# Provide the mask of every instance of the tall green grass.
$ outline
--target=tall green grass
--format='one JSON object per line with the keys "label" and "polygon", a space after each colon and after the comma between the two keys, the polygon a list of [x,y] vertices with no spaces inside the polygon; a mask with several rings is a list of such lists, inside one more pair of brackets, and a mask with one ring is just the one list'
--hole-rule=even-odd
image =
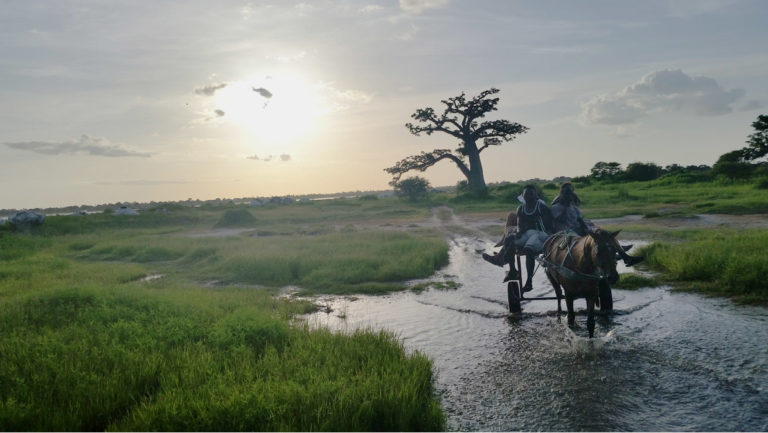
{"label": "tall green grass", "polygon": [[337,430],[442,430],[446,423],[432,389],[431,363],[420,354],[406,354],[400,342],[386,333],[362,332],[347,336],[289,324],[290,316],[307,310],[305,304],[277,301],[261,291],[204,291],[185,287],[156,291],[131,285],[103,287],[88,286],[39,291],[4,303],[0,319],[0,430],[138,430],[142,431]]}
{"label": "tall green grass", "polygon": [[[135,216],[100,215],[51,217],[30,235],[13,233],[8,226],[0,227],[0,430],[166,430],[177,431],[200,430],[443,430],[446,421],[433,390],[432,363],[420,353],[407,353],[399,340],[387,333],[363,331],[348,335],[310,329],[294,317],[316,308],[308,302],[276,299],[274,290],[253,288],[253,284],[275,287],[294,283],[316,292],[377,292],[402,289],[404,280],[427,276],[447,262],[447,244],[438,236],[428,232],[358,231],[351,224],[364,220],[371,224],[426,216],[425,206],[394,206],[381,201],[340,200],[333,204],[303,205],[244,210],[235,206],[228,209],[178,209]],[[243,211],[255,216],[244,223],[256,232],[281,234],[274,236],[192,237],[199,232],[243,223]],[[211,278],[232,284],[208,289],[197,283]],[[142,277],[160,273],[166,276],[144,283]]]}
{"label": "tall green grass", "polygon": [[655,242],[643,249],[648,266],[661,271],[673,280],[685,283],[685,287],[712,294],[730,297],[740,302],[768,305],[768,230],[761,229],[741,230],[702,230],[681,232],[687,239],[679,243]]}
{"label": "tall green grass", "polygon": [[156,272],[176,275],[191,281],[204,281],[215,280],[225,283],[255,284],[272,287],[295,285],[307,290],[326,293],[374,293],[383,291],[402,290],[406,280],[427,277],[448,263],[448,247],[444,240],[435,234],[426,233],[416,234],[394,231],[362,231],[346,233],[335,233],[312,236],[291,235],[259,237],[192,238],[181,236],[160,236],[151,234],[105,239],[80,237],[68,244],[69,255],[83,261],[108,261],[143,264]]}

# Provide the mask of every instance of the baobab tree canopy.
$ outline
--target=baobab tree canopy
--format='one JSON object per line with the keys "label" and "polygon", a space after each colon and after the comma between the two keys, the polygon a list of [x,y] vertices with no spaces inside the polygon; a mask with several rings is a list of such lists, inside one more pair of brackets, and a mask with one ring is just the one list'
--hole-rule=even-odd
{"label": "baobab tree canopy", "polygon": [[396,183],[404,173],[413,170],[424,171],[438,162],[445,159],[452,161],[467,179],[470,192],[483,195],[487,192],[480,155],[482,151],[492,146],[497,146],[514,139],[516,135],[527,132],[528,128],[520,124],[503,120],[493,120],[481,121],[488,113],[497,110],[498,97],[489,97],[499,92],[497,88],[491,88],[468,100],[465,93],[440,101],[445,106],[443,112],[438,115],[432,107],[418,109],[411,116],[416,122],[405,125],[413,135],[419,136],[422,132],[430,135],[435,132],[445,133],[459,140],[459,147],[453,151],[449,149],[437,149],[404,158],[393,166],[383,170],[394,176],[391,184]]}

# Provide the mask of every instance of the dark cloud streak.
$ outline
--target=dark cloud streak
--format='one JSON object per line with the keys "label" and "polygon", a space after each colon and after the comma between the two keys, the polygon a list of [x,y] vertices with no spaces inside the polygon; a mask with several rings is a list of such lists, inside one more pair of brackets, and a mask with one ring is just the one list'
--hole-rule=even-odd
{"label": "dark cloud streak", "polygon": [[218,84],[215,84],[202,87],[195,89],[194,92],[196,94],[206,96],[214,96],[215,92],[224,88],[228,86],[228,83],[222,83]]}
{"label": "dark cloud streak", "polygon": [[52,142],[33,141],[25,142],[5,142],[4,144],[10,148],[47,155],[84,154],[95,156],[116,157],[151,157],[150,153],[136,151],[124,148],[120,146],[112,144],[106,139],[97,137],[93,137],[83,134],[78,141]]}

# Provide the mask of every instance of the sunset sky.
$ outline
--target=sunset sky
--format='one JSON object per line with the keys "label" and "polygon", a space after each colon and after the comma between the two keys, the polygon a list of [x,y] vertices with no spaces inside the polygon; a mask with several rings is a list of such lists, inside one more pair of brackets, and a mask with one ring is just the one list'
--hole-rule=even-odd
{"label": "sunset sky", "polygon": [[[711,164],[723,153],[743,146],[757,115],[768,112],[768,2],[762,0],[520,1],[399,0],[379,1],[91,1],[5,0],[0,15],[0,208],[27,208],[129,201],[202,199],[320,193],[388,188],[389,175],[382,170],[409,155],[438,148],[456,148],[455,139],[441,134],[415,137],[404,126],[417,107],[440,107],[440,100],[465,92],[471,96],[491,87],[501,89],[499,109],[487,119],[506,119],[531,128],[511,143],[482,152],[487,182],[587,174],[596,161]],[[419,174],[436,186],[456,184],[463,176],[450,161]]]}

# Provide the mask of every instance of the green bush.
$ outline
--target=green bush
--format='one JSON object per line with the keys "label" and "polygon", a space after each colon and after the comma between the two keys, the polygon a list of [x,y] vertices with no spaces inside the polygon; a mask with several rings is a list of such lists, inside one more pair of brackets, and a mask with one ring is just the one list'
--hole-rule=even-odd
{"label": "green bush", "polygon": [[219,228],[227,228],[248,227],[253,226],[256,222],[256,220],[252,214],[246,209],[227,209],[214,227]]}
{"label": "green bush", "polygon": [[662,271],[671,279],[683,282],[704,292],[729,296],[741,301],[768,304],[768,279],[764,278],[768,270],[768,230],[754,229],[745,231],[719,230],[696,231],[687,234],[689,241],[678,243],[655,242],[643,249],[647,264],[652,268]]}
{"label": "green bush", "polygon": [[417,176],[398,181],[394,186],[395,193],[398,197],[412,201],[424,200],[424,199],[428,198],[430,185],[426,179]]}

